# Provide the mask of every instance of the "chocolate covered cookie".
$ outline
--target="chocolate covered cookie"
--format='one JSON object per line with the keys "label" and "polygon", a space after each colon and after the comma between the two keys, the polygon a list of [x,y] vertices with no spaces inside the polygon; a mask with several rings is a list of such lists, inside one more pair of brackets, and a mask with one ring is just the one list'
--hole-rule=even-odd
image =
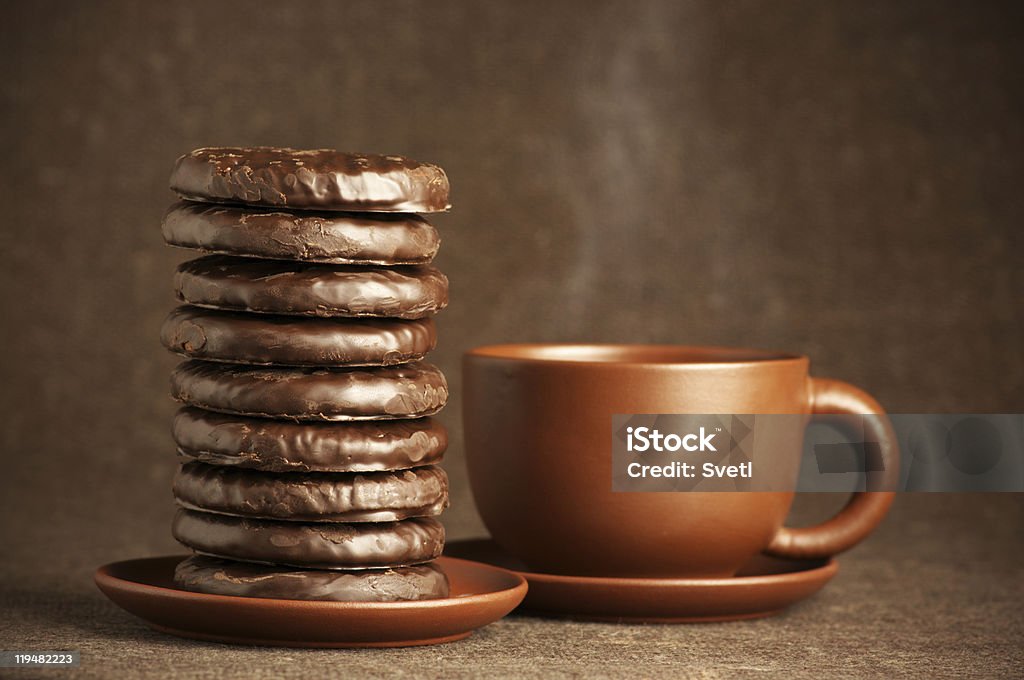
{"label": "chocolate covered cookie", "polygon": [[172,532],[176,540],[200,553],[229,559],[321,569],[350,569],[406,566],[427,562],[440,556],[444,542],[444,527],[434,518],[417,518],[385,523],[307,523],[254,519],[180,509],[173,520]]}
{"label": "chocolate covered cookie", "polygon": [[190,360],[179,365],[171,375],[172,396],[185,403],[214,411],[261,417],[332,421],[413,418],[435,414],[444,406],[448,395],[446,380],[438,368],[423,362],[372,369],[350,368],[319,369],[309,368],[254,367]]}
{"label": "chocolate covered cookie", "polygon": [[165,241],[172,245],[229,255],[337,264],[382,265],[423,264],[431,261],[439,248],[440,240],[436,229],[421,216],[409,214],[303,212],[287,212],[263,208],[217,205],[180,201],[166,212],[161,226]]}
{"label": "chocolate covered cookie", "polygon": [[220,595],[280,599],[353,602],[392,602],[446,598],[449,593],[449,582],[444,572],[434,564],[428,564],[382,569],[368,569],[352,571],[299,569],[230,561],[199,555],[187,558],[178,564],[174,573],[174,581],[179,587],[189,591]]}
{"label": "chocolate covered cookie", "polygon": [[184,404],[174,418],[173,435],[182,464],[172,486],[178,509],[172,524],[173,537],[197,553],[177,566],[174,581],[180,589],[227,596],[351,602],[398,602],[447,597],[449,586],[443,570],[431,562],[442,554],[445,528],[435,519],[448,505],[448,477],[438,466],[448,442],[444,427],[430,417],[444,406],[449,392],[443,373],[422,360],[437,344],[433,316],[448,304],[448,279],[430,264],[441,243],[436,229],[419,214],[448,210],[449,182],[441,168],[402,157],[264,147],[200,148],[177,159],[170,186],[182,199],[167,209],[161,227],[166,243],[208,253],[177,267],[174,292],[184,304],[171,312],[160,330],[166,348],[186,358],[171,374],[171,395]]}
{"label": "chocolate covered cookie", "polygon": [[430,319],[403,320],[370,318],[353,319],[337,318],[309,318],[267,315],[255,315],[182,305],[171,312],[161,328],[161,341],[169,350],[187,357],[214,361],[260,365],[311,366],[384,366],[401,364],[421,359],[436,345],[435,323]]}
{"label": "chocolate covered cookie", "polygon": [[292,521],[383,522],[438,515],[448,506],[448,480],[444,471],[435,465],[404,470],[355,473],[320,472],[306,473],[276,473],[210,465],[192,462],[182,465],[174,479],[173,494],[179,505],[186,508],[239,516]]}
{"label": "chocolate covered cookie", "polygon": [[430,418],[345,422],[295,422],[222,414],[191,407],[183,407],[173,420],[172,433],[180,454],[186,458],[217,465],[280,472],[352,472],[402,469],[440,462],[447,445],[447,433],[442,423]]}
{"label": "chocolate covered cookie", "polygon": [[171,189],[186,199],[219,203],[238,203],[303,209],[424,213],[443,211],[449,209],[449,182],[442,168],[399,156],[337,152],[329,149],[306,150],[266,147],[215,147],[197,149],[178,158],[170,179]]}
{"label": "chocolate covered cookie", "polygon": [[429,265],[406,266],[389,268],[331,265],[211,255],[184,263],[176,270],[175,291],[179,299],[197,306],[257,313],[330,317],[387,317],[413,319],[428,316],[444,308],[448,300],[448,280],[440,271]]}

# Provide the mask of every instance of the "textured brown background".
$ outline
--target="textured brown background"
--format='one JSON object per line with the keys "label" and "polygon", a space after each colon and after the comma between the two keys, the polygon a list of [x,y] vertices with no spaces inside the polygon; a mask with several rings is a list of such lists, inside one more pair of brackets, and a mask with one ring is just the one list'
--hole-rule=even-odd
{"label": "textured brown background", "polygon": [[[445,419],[455,435],[447,466],[455,488],[447,526],[455,538],[481,533],[466,486],[458,422],[459,354],[487,342],[565,340],[707,343],[781,348],[810,354],[816,374],[858,382],[894,412],[1024,410],[1024,243],[1023,13],[1018,3],[883,2],[125,3],[4,3],[3,36],[0,267],[0,443],[4,464],[0,479],[3,603],[22,618],[1,617],[0,648],[85,647],[112,658],[122,672],[184,672],[183,652],[214,669],[247,659],[213,645],[188,646],[146,632],[101,600],[87,580],[99,562],[171,551],[169,482],[175,463],[168,436],[167,375],[175,361],[157,343],[158,326],[171,305],[170,274],[185,254],[162,245],[157,222],[172,197],[165,185],[175,156],[200,145],[269,144],[401,153],[443,165],[454,183],[453,212],[436,219],[444,240],[438,263],[451,277],[453,305],[440,317],[441,343],[434,357],[456,389]],[[1018,496],[903,497],[882,533],[846,558],[849,568],[829,593],[785,619],[735,627],[644,629],[506,622],[464,645],[388,658],[422,672],[443,656],[452,670],[471,673],[479,662],[501,671],[629,670],[648,660],[669,672],[787,672],[784,649],[805,645],[802,625],[853,651],[795,656],[800,668],[914,673],[987,669],[992,675],[1021,668],[1024,505]],[[946,642],[921,649],[893,644],[917,616],[924,620],[914,639]],[[871,598],[871,575],[879,575],[878,600],[855,611],[838,593]],[[302,666],[266,666],[269,675],[320,667],[326,656],[308,656]],[[946,549],[955,553],[942,570],[914,579],[901,567],[941,569]],[[681,654],[697,637],[717,654]],[[827,501],[802,504],[802,517],[822,512]],[[346,663],[379,664],[378,656],[346,656]],[[649,656],[640,642],[621,648],[650,634],[658,640]],[[260,664],[282,658],[263,651]]]}

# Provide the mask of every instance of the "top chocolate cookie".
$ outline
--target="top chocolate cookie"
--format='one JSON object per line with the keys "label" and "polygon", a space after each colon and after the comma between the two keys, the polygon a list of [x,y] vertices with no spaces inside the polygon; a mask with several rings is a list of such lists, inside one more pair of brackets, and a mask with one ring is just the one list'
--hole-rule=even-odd
{"label": "top chocolate cookie", "polygon": [[450,207],[448,178],[440,167],[398,156],[348,153],[325,149],[311,150],[265,147],[211,147],[197,149],[178,159],[170,179],[170,188],[184,198],[203,202],[232,203],[320,210],[429,213],[445,211]]}

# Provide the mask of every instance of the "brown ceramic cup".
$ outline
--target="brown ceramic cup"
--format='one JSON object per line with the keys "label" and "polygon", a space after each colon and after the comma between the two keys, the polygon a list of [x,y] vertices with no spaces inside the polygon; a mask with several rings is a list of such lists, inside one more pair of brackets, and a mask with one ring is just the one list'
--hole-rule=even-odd
{"label": "brown ceramic cup", "polygon": [[[857,388],[842,382],[809,377],[807,357],[753,350],[651,345],[494,345],[470,350],[464,357],[463,415],[470,482],[479,513],[497,543],[536,570],[563,574],[632,577],[729,577],[759,552],[795,559],[823,558],[842,552],[865,538],[884,517],[894,497],[891,492],[858,492],[834,518],[812,528],[783,527],[795,494],[789,492],[612,492],[611,425],[613,414],[805,414],[808,418],[794,419],[793,431],[779,440],[789,445],[773,447],[768,461],[795,469],[802,452],[803,424],[813,414],[885,414],[876,400]],[[898,447],[887,418],[861,419],[879,445],[885,475],[898,474]]]}

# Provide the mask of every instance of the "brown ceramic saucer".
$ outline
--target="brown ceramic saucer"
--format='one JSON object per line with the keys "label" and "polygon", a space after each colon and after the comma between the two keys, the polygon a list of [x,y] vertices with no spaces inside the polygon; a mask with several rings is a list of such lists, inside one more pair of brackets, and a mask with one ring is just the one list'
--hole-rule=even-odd
{"label": "brown ceramic saucer", "polygon": [[795,561],[760,556],[743,568],[736,577],[696,579],[584,577],[536,573],[506,554],[490,538],[452,542],[445,545],[445,555],[475,560],[514,571],[524,577],[530,586],[519,612],[546,616],[565,617],[581,620],[647,623],[690,623],[728,621],[764,617],[779,613],[787,607],[812,595],[822,588],[838,571],[837,560]]}
{"label": "brown ceramic saucer", "polygon": [[182,637],[237,644],[294,647],[392,647],[437,644],[466,638],[476,629],[504,617],[521,602],[528,588],[523,577],[497,567],[444,556],[436,562],[449,577],[451,594],[447,599],[406,602],[370,603],[321,602],[212,595],[180,590],[173,582],[174,567],[186,556],[179,555],[114,562],[96,570],[95,581],[100,590],[119,606],[142,619],[154,629]]}

